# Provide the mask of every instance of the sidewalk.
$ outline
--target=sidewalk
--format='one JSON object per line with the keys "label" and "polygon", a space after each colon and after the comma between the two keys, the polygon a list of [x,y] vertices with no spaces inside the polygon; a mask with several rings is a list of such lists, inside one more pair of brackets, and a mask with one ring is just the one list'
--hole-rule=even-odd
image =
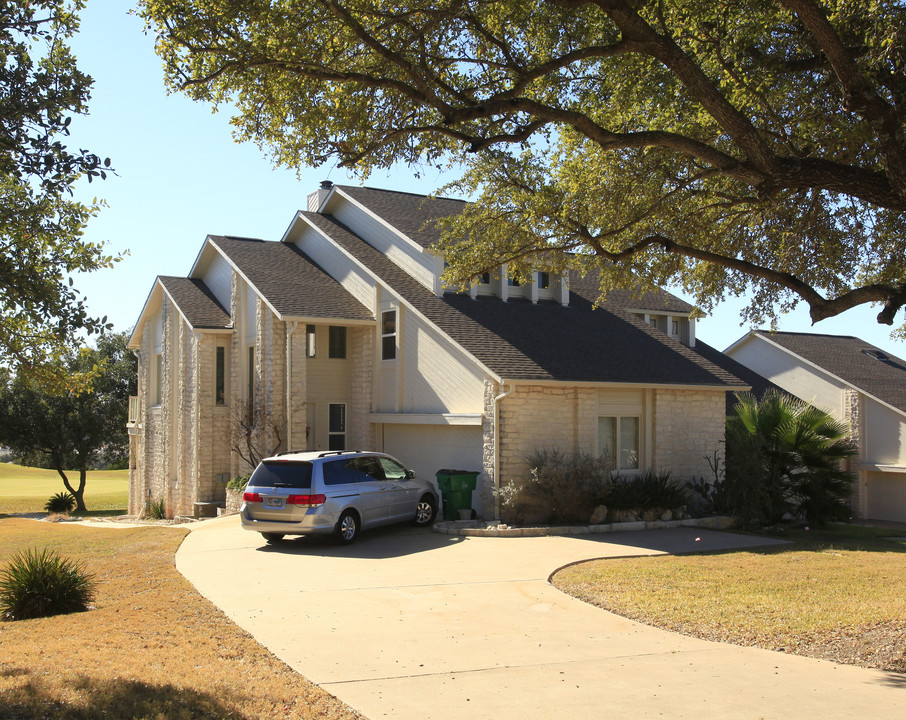
{"label": "sidewalk", "polygon": [[199,590],[288,665],[370,718],[460,720],[467,717],[528,720],[535,718],[813,718],[896,717],[906,713],[906,677],[767,651],[701,641],[638,624],[565,596],[547,583],[556,568],[581,559],[709,550],[765,544],[765,539],[690,528],[576,537],[463,538],[397,528],[364,534],[358,544],[343,549],[318,538],[300,538],[276,547],[265,546],[258,535],[240,530],[237,519],[228,517],[195,526],[177,555],[177,567]]}

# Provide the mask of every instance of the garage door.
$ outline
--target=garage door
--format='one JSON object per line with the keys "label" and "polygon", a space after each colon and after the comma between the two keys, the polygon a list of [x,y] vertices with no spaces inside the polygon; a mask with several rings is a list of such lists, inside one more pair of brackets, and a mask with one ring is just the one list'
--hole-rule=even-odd
{"label": "garage door", "polygon": [[867,518],[872,519],[902,522],[906,522],[906,473],[895,473],[869,472],[867,478]]}
{"label": "garage door", "polygon": [[[481,472],[483,467],[482,428],[476,426],[408,425],[384,424],[383,429],[383,451],[396,457],[420,477],[431,478],[441,469],[454,469]],[[480,514],[483,510],[477,492],[473,494],[473,506]]]}

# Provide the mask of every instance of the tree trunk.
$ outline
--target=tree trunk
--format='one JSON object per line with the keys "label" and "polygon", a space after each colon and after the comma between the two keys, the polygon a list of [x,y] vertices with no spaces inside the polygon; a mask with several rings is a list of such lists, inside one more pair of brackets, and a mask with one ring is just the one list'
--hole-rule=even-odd
{"label": "tree trunk", "polygon": [[80,468],[80,480],[78,490],[74,489],[65,472],[61,467],[57,466],[56,469],[61,478],[66,489],[76,500],[76,508],[77,512],[88,512],[84,502],[84,491],[86,483],[86,467]]}

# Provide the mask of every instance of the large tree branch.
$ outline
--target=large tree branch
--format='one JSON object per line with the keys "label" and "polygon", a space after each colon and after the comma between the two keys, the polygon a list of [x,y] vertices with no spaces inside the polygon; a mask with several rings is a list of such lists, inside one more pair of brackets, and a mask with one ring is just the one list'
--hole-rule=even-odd
{"label": "large tree branch", "polygon": [[853,56],[829,21],[823,9],[813,0],[778,0],[778,2],[796,14],[808,31],[815,39],[825,54],[844,91],[844,102],[846,108],[858,114],[870,124],[877,134],[879,149],[882,154],[891,186],[901,199],[906,201],[906,140],[902,128],[902,120],[894,107],[881,97],[871,85],[855,63]]}
{"label": "large tree branch", "polygon": [[772,269],[732,256],[725,255],[682,244],[662,235],[653,234],[620,251],[608,251],[597,238],[586,231],[584,237],[596,254],[614,263],[624,262],[646,251],[653,246],[658,246],[664,251],[727,268],[786,288],[802,298],[809,306],[812,323],[835,316],[854,307],[868,303],[883,303],[883,308],[877,317],[878,323],[892,325],[895,315],[906,303],[906,283],[896,284],[877,283],[852,289],[834,298],[827,299],[813,287],[792,274]]}

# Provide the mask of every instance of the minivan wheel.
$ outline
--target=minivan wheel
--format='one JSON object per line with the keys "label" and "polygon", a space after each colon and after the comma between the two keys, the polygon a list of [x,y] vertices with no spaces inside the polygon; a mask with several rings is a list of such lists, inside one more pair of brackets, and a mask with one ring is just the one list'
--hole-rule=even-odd
{"label": "minivan wheel", "polygon": [[344,545],[352,544],[356,540],[358,533],[358,519],[354,512],[346,510],[340,517],[335,528],[335,536],[338,542]]}
{"label": "minivan wheel", "polygon": [[416,515],[414,520],[414,524],[419,527],[427,526],[433,523],[437,513],[437,503],[433,496],[426,494],[419,501],[416,508]]}
{"label": "minivan wheel", "polygon": [[274,544],[280,542],[284,538],[284,534],[280,533],[261,532],[263,537],[268,544]]}

